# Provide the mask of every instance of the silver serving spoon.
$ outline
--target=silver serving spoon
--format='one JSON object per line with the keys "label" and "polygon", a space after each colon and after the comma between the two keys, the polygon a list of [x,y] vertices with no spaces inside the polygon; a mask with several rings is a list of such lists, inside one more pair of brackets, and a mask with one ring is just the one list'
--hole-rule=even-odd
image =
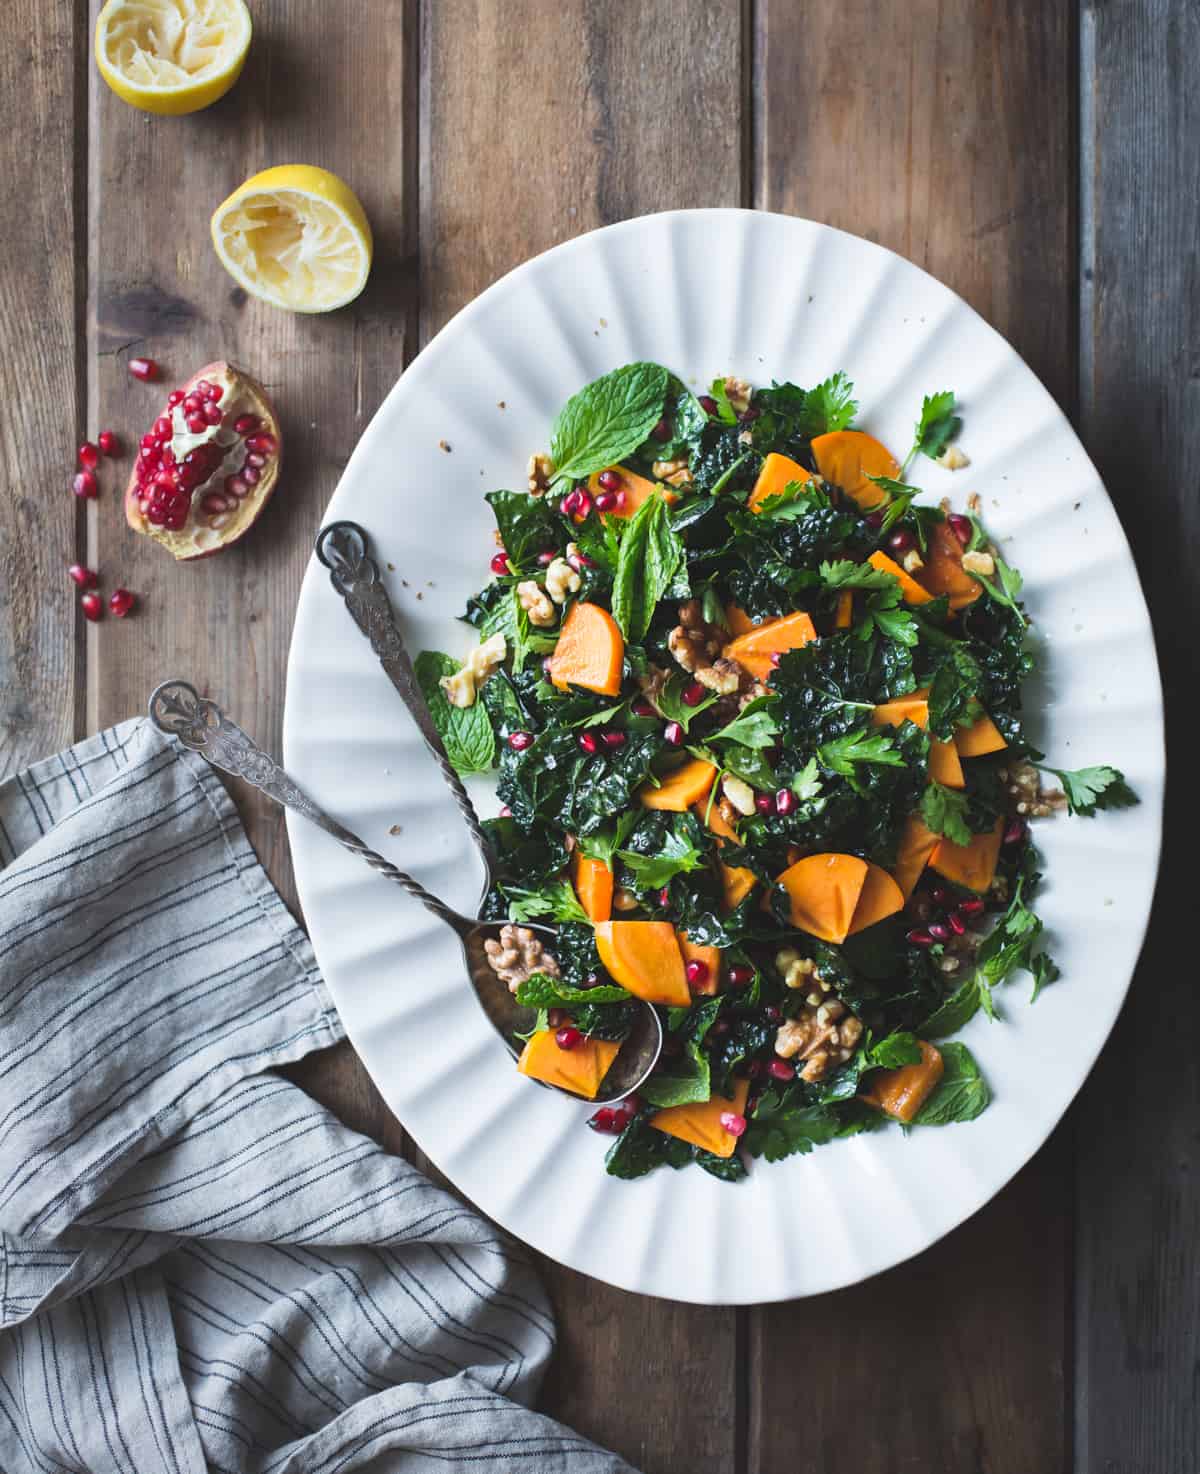
{"label": "silver serving spoon", "polygon": [[[483,944],[500,938],[501,921],[481,921],[460,915],[322,810],[298,787],[292,779],[210,700],[201,697],[194,687],[182,680],[169,680],[156,687],[147,705],[153,725],[217,767],[243,779],[276,802],[303,815],[386,878],[395,882],[455,931],[463,950],[468,976],[486,1017],[514,1059],[519,1054],[512,1035],[530,1030],[536,1017],[534,1011],[518,1003],[491,967]],[[653,1007],[642,1003],[631,1032],[604,1078],[595,1102],[609,1104],[635,1091],[654,1068],[662,1048],[662,1025]],[[530,930],[552,950],[557,936],[555,929],[531,925]]]}

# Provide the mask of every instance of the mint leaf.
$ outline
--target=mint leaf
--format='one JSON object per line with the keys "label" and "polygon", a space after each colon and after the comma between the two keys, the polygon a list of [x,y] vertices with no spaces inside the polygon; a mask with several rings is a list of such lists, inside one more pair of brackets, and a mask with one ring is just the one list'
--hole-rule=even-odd
{"label": "mint leaf", "polygon": [[660,496],[647,498],[631,520],[621,541],[611,600],[612,613],[626,640],[636,643],[645,636],[657,605],[671,585],[684,557],[682,540],[670,527],[666,503]]}
{"label": "mint leaf", "polygon": [[971,1053],[964,1044],[951,1042],[940,1046],[944,1064],[944,1071],[941,1079],[914,1119],[915,1125],[943,1125],[975,1119],[990,1103],[991,1093]]}
{"label": "mint leaf", "polygon": [[1097,811],[1130,807],[1140,802],[1135,792],[1131,789],[1120,771],[1107,765],[1099,765],[1071,771],[1047,767],[1045,771],[1053,773],[1062,783],[1070,814],[1085,817],[1094,816]]}
{"label": "mint leaf", "polygon": [[959,1032],[977,1012],[983,1000],[979,981],[974,975],[964,981],[951,997],[945,1000],[937,1010],[918,1026],[917,1033],[926,1040],[936,1040]]}
{"label": "mint leaf", "polygon": [[865,763],[896,767],[904,766],[903,757],[896,751],[891,737],[883,733],[860,729],[820,745],[816,751],[821,764],[832,771],[846,777],[854,777],[856,764]]}
{"label": "mint leaf", "polygon": [[548,917],[560,922],[576,922],[590,924],[590,920],[577,899],[574,889],[568,880],[564,879],[536,888],[523,887],[503,882],[499,887],[508,901],[509,920],[516,922],[524,922],[539,918]]}
{"label": "mint leaf", "polygon": [[864,1070],[879,1067],[893,1068],[920,1062],[922,1055],[917,1037],[913,1033],[901,1031],[893,1033],[876,1042],[871,1042],[863,1052],[861,1065]]}
{"label": "mint leaf", "polygon": [[705,1102],[711,1097],[711,1077],[709,1059],[693,1039],[686,1044],[682,1055],[667,1067],[659,1067],[639,1088],[639,1094],[650,1104],[660,1109],[683,1104]]}
{"label": "mint leaf", "polygon": [[489,771],[493,765],[495,754],[495,738],[486,707],[479,699],[469,707],[462,708],[451,705],[439,683],[441,677],[452,675],[458,671],[461,663],[441,652],[421,651],[414,662],[415,673],[433,723],[439,734],[451,763],[460,775]]}
{"label": "mint leaf", "polygon": [[582,479],[628,456],[644,442],[662,415],[668,381],[668,371],[660,365],[639,361],[617,369],[588,384],[569,400],[556,419],[551,438],[551,457],[555,466],[555,480]]}
{"label": "mint leaf", "polygon": [[915,430],[914,441],[908,459],[919,452],[935,460],[961,429],[962,421],[955,413],[955,395],[953,391],[943,391],[933,395],[925,396],[920,417]]}
{"label": "mint leaf", "polygon": [[920,809],[922,822],[933,832],[943,835],[954,845],[967,845],[972,841],[973,834],[967,822],[968,800],[965,792],[948,787],[931,778],[923,794]]}
{"label": "mint leaf", "polygon": [[615,1003],[628,1001],[632,997],[625,988],[617,985],[600,985],[590,988],[577,988],[544,973],[537,973],[518,985],[516,1000],[524,1006],[543,1009],[586,1003],[591,1004]]}
{"label": "mint leaf", "polygon": [[852,422],[859,408],[853,397],[853,383],[844,372],[840,371],[806,392],[804,397],[803,416],[805,432],[811,437],[847,428]]}

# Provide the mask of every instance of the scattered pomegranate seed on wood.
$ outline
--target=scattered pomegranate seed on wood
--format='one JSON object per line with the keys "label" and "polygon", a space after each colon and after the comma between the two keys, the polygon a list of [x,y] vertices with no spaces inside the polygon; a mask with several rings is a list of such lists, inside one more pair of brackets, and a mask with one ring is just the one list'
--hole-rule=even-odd
{"label": "scattered pomegranate seed on wood", "polygon": [[130,373],[136,378],[143,382],[149,382],[158,378],[159,372],[159,364],[154,360],[149,358],[137,357],[129,360],[127,366]]}
{"label": "scattered pomegranate seed on wood", "polygon": [[117,588],[110,597],[109,606],[114,616],[121,618],[125,617],[134,607],[136,600],[134,595],[128,590],[124,588]]}
{"label": "scattered pomegranate seed on wood", "polygon": [[83,565],[73,564],[68,567],[68,576],[82,589],[87,590],[95,587],[98,581],[98,576],[95,571]]}
{"label": "scattered pomegranate seed on wood", "polygon": [[94,592],[88,592],[83,595],[80,602],[83,613],[90,622],[97,622],[103,617],[103,603],[100,595]]}
{"label": "scattered pomegranate seed on wood", "polygon": [[80,466],[89,470],[94,470],[98,465],[100,457],[100,451],[97,445],[89,441],[85,441],[78,449],[78,458]]}
{"label": "scattered pomegranate seed on wood", "polygon": [[91,470],[85,469],[77,473],[73,479],[72,486],[76,496],[83,499],[95,499],[99,493],[99,485],[96,477]]}
{"label": "scattered pomegranate seed on wood", "polygon": [[122,444],[117,434],[109,428],[100,432],[98,436],[98,445],[101,452],[107,457],[114,458],[120,456],[122,452]]}

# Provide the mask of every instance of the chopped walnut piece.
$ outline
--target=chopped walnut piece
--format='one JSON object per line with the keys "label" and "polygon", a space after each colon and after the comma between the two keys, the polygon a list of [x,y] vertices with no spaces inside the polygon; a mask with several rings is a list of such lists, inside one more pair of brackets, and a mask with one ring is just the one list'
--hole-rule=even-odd
{"label": "chopped walnut piece", "polygon": [[1048,817],[1064,808],[1066,804],[1065,794],[1059,789],[1043,790],[1041,786],[1041,774],[1033,764],[1021,761],[1010,769],[1000,769],[1008,795],[1015,800],[1015,812],[1022,817],[1040,818]]}
{"label": "chopped walnut piece", "polygon": [[451,705],[460,708],[467,708],[474,704],[478,690],[502,663],[506,655],[506,643],[503,635],[498,633],[479,643],[470,653],[459,670],[452,675],[440,678],[439,683]]}
{"label": "chopped walnut piece", "polygon": [[522,608],[526,611],[531,625],[544,628],[553,625],[557,619],[557,611],[553,602],[534,580],[525,580],[517,585],[517,594]]}
{"label": "chopped walnut piece", "polygon": [[936,459],[938,464],[949,470],[955,470],[963,468],[970,464],[969,458],[961,449],[954,445],[946,445]]}
{"label": "chopped walnut piece", "polygon": [[724,381],[725,393],[731,408],[738,414],[744,413],[750,406],[752,387],[746,380],[731,376],[727,376]]}
{"label": "chopped walnut piece", "polygon": [[775,964],[787,988],[795,990],[803,990],[819,1004],[824,1001],[817,989],[828,993],[832,985],[822,979],[813,960],[802,957],[794,948],[784,948],[776,955]]}
{"label": "chopped walnut piece", "polygon": [[991,553],[979,550],[965,552],[962,559],[962,569],[969,574],[976,574],[986,577],[992,576],[995,572],[995,564]]}
{"label": "chopped walnut piece", "polygon": [[536,497],[543,496],[549,488],[555,469],[554,463],[546,453],[536,453],[529,458],[527,469],[529,495]]}
{"label": "chopped walnut piece", "polygon": [[784,1058],[798,1057],[805,1062],[799,1077],[809,1083],[822,1079],[831,1070],[849,1060],[862,1034],[862,1023],[836,999],[828,999],[815,1006],[807,1002],[799,1015],[784,1022],[778,1029],[775,1044],[775,1053]]}
{"label": "chopped walnut piece", "polygon": [[906,573],[915,574],[925,566],[919,552],[915,547],[903,555],[901,565]]}
{"label": "chopped walnut piece", "polygon": [[570,594],[578,591],[581,586],[581,576],[564,557],[555,557],[546,569],[545,588],[547,594],[556,605],[562,605]]}
{"label": "chopped walnut piece", "polygon": [[691,484],[693,479],[686,458],[681,458],[669,461],[655,461],[652,466],[652,473],[654,477],[676,487],[680,487]]}
{"label": "chopped walnut piece", "polygon": [[484,949],[492,969],[514,995],[520,985],[538,972],[556,978],[561,975],[556,959],[546,951],[542,942],[528,927],[506,924],[500,930],[499,940],[489,938],[484,941]]}
{"label": "chopped walnut piece", "polygon": [[724,796],[740,815],[745,816],[753,815],[755,811],[755,796],[753,788],[743,780],[727,772],[722,779],[722,791]]}

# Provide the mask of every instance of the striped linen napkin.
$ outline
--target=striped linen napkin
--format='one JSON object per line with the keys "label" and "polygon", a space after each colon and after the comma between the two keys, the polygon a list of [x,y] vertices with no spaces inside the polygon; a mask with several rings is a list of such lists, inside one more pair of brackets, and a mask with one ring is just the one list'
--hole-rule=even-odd
{"label": "striped linen napkin", "polygon": [[554,1327],[546,1297],[521,1250],[406,1164],[347,1128],[273,1068],[340,1039],[343,1032],[309,946],[259,866],[221,782],[203,760],[135,720],[82,743],[0,785],[0,1467],[5,1471],[201,1474],[204,1469],[282,1474],[465,1469],[614,1474],[630,1467],[530,1408],[554,1345]]}

